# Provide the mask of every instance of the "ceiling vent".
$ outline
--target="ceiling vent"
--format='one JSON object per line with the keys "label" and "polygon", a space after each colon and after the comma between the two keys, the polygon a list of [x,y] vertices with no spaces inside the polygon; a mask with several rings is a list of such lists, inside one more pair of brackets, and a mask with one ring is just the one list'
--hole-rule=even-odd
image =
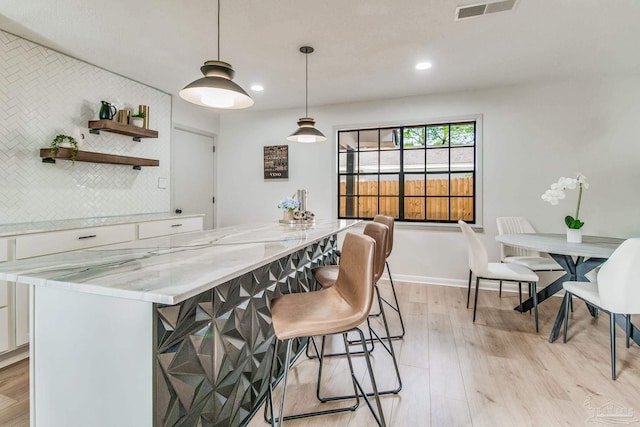
{"label": "ceiling vent", "polygon": [[509,11],[514,9],[517,0],[504,0],[500,1],[456,7],[455,21],[499,12]]}

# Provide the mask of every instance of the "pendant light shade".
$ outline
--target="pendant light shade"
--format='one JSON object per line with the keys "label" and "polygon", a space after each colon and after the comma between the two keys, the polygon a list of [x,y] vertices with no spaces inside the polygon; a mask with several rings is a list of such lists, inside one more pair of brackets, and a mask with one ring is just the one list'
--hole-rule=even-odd
{"label": "pendant light shade", "polygon": [[315,128],[315,120],[308,116],[308,55],[314,51],[313,47],[304,46],[299,49],[301,53],[305,54],[305,62],[306,66],[305,71],[305,117],[299,119],[297,123],[299,127],[294,133],[287,137],[288,141],[304,143],[312,143],[325,141],[327,139],[325,135]]}
{"label": "pendant light shade", "polygon": [[251,107],[254,103],[253,99],[237,84],[232,81],[235,73],[231,65],[220,60],[220,1],[218,0],[217,4],[218,10],[218,25],[217,29],[218,37],[218,60],[212,60],[206,61],[200,69],[202,73],[205,77],[196,80],[188,85],[179,92],[180,97],[189,102],[206,107],[226,109],[239,109]]}

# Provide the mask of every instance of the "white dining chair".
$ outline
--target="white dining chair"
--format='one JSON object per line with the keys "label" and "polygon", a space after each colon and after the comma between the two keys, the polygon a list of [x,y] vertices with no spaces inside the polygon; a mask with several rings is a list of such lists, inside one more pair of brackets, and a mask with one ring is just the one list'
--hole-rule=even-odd
{"label": "white dining chair", "polygon": [[609,314],[610,318],[610,336],[611,358],[612,380],[616,380],[615,331],[615,315],[624,316],[626,321],[626,347],[630,348],[631,322],[631,315],[640,313],[640,286],[638,286],[638,276],[640,272],[640,238],[631,238],[622,243],[600,269],[595,282],[583,282],[569,281],[562,284],[566,292],[564,299],[565,308],[564,331],[563,343],[566,343],[569,314],[568,306],[571,296],[575,296]]}
{"label": "white dining chair", "polygon": [[[505,263],[512,263],[522,265],[535,272],[542,271],[563,271],[563,267],[547,254],[531,250],[519,248],[501,244],[501,261]],[[497,224],[498,234],[533,234],[537,232],[525,217],[498,217],[496,220]],[[501,296],[502,288],[502,280],[499,286],[499,296]]]}
{"label": "white dining chair", "polygon": [[[469,267],[470,271],[469,275],[467,299],[467,309],[469,305],[472,275],[476,275],[473,320],[475,324],[479,284],[480,279],[517,282],[520,289],[522,282],[529,283],[533,290],[536,333],[539,329],[536,285],[539,279],[538,275],[525,266],[513,263],[488,262],[488,258],[486,250],[470,226],[460,219],[458,222],[465,237],[468,245]],[[522,304],[521,298],[519,303]]]}

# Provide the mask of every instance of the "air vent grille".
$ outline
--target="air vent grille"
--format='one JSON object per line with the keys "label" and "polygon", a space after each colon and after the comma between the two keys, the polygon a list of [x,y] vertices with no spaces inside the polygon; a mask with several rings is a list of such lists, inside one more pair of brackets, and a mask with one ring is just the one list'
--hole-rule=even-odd
{"label": "air vent grille", "polygon": [[456,7],[455,20],[461,20],[493,13],[508,11],[513,10],[517,0],[504,0],[500,1]]}

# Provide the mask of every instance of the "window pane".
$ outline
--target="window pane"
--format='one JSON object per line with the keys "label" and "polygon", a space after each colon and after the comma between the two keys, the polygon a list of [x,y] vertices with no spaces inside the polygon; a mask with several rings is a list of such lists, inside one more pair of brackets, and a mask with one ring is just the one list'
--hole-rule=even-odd
{"label": "window pane", "polygon": [[404,158],[403,160],[404,172],[417,171],[425,171],[425,149],[405,149],[403,153]]}
{"label": "window pane", "polygon": [[358,185],[358,177],[349,175],[346,176],[341,174],[339,184],[339,195],[357,195]]}
{"label": "window pane", "polygon": [[339,132],[338,138],[339,142],[339,151],[344,153],[348,149],[357,150],[357,131],[353,131],[351,132]]}
{"label": "window pane", "polygon": [[359,167],[357,171],[367,173],[376,173],[379,171],[378,166],[378,151],[374,151],[370,152],[359,152]]}
{"label": "window pane", "polygon": [[427,197],[427,210],[426,214],[427,220],[449,220],[449,199],[446,197]]}
{"label": "window pane", "polygon": [[404,148],[421,147],[425,147],[425,127],[412,127],[408,128],[404,128],[403,135],[403,142]]}
{"label": "window pane", "polygon": [[473,215],[474,209],[473,202],[473,198],[469,197],[465,198],[461,197],[451,197],[451,219],[456,221],[460,219],[467,221],[473,221],[474,219]]}
{"label": "window pane", "polygon": [[449,178],[447,174],[427,174],[426,191],[427,196],[449,196]]}
{"label": "window pane", "polygon": [[359,217],[364,218],[373,218],[378,212],[378,197],[359,197],[359,205],[358,209],[359,213]]}
{"label": "window pane", "polygon": [[378,196],[378,175],[361,175],[359,178],[359,186],[358,184],[359,195],[372,196]]}
{"label": "window pane", "polygon": [[374,150],[378,150],[378,144],[379,138],[377,129],[373,130],[363,130],[359,132],[359,150],[361,151]]}
{"label": "window pane", "polygon": [[405,196],[425,196],[425,176],[422,174],[405,174],[404,189]]}
{"label": "window pane", "polygon": [[474,147],[452,147],[451,150],[451,170],[474,170]]}
{"label": "window pane", "polygon": [[357,218],[357,210],[356,197],[350,197],[341,196],[339,199],[340,206],[339,207],[340,216],[348,218]]}
{"label": "window pane", "polygon": [[449,148],[436,148],[434,149],[427,149],[427,170],[432,171],[448,171],[449,165]]}
{"label": "window pane", "polygon": [[385,215],[390,216],[394,218],[398,218],[399,214],[399,197],[380,197],[380,212],[378,213]]}
{"label": "window pane", "polygon": [[382,150],[395,149],[399,149],[399,143],[401,128],[394,128],[392,129],[380,129],[380,149]]}
{"label": "window pane", "polygon": [[413,219],[417,220],[421,219],[425,219],[425,197],[406,197],[404,200],[404,219]]}
{"label": "window pane", "polygon": [[451,196],[473,196],[474,186],[473,176],[470,174],[452,174],[451,179]]}
{"label": "window pane", "polygon": [[379,195],[384,195],[399,196],[399,175],[380,175],[380,180]]}
{"label": "window pane", "polygon": [[386,150],[380,152],[380,172],[400,172],[400,150]]}
{"label": "window pane", "polygon": [[474,144],[475,136],[475,123],[465,123],[463,124],[452,124],[451,126],[450,135],[451,145],[465,145]]}
{"label": "window pane", "polygon": [[449,125],[437,125],[435,126],[427,126],[426,131],[426,142],[428,146],[448,145],[448,141]]}
{"label": "window pane", "polygon": [[352,173],[357,171],[357,167],[358,157],[357,152],[353,151],[346,152],[339,152],[339,171],[342,173]]}

